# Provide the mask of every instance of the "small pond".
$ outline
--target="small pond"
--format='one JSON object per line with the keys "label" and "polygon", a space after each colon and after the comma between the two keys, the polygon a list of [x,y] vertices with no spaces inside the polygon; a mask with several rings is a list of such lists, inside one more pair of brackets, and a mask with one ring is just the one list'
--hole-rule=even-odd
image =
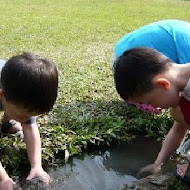
{"label": "small pond", "polygon": [[126,184],[130,186],[137,180],[137,174],[140,168],[148,164],[153,162],[156,157],[161,146],[161,143],[156,141],[155,139],[140,137],[134,140],[129,144],[114,145],[105,149],[98,150],[94,150],[90,151],[82,156],[78,157],[74,157],[70,163],[66,164],[55,169],[51,169],[49,173],[53,181],[49,187],[44,187],[35,181],[26,183],[24,179],[20,180],[20,189],[25,190],[35,190],[39,189],[50,190],[118,190]]}

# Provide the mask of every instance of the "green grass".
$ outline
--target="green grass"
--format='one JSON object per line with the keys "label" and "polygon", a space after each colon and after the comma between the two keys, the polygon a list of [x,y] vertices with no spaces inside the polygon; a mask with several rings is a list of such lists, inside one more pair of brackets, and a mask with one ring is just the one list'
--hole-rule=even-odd
{"label": "green grass", "polygon": [[[55,159],[61,158],[65,152],[73,155],[78,153],[91,142],[97,144],[104,142],[108,144],[114,139],[127,140],[132,136],[128,134],[128,130],[137,132],[152,135],[158,134],[162,137],[166,132],[165,125],[168,124],[167,115],[156,118],[152,116],[149,121],[145,115],[144,120],[139,116],[139,112],[133,112],[130,117],[135,119],[126,119],[126,115],[130,112],[123,104],[115,91],[112,73],[110,66],[111,57],[114,45],[119,38],[126,33],[148,23],[164,19],[178,19],[190,21],[190,2],[185,1],[147,0],[55,0],[0,0],[0,29],[1,33],[0,38],[0,54],[2,59],[7,59],[14,55],[23,51],[31,51],[42,55],[54,61],[59,70],[59,93],[57,101],[53,110],[48,116],[48,121],[41,117],[40,121],[43,144],[43,159],[44,163],[53,164],[59,162]],[[8,150],[2,158],[5,165],[10,165],[17,170],[19,153],[25,146],[17,139],[6,139],[1,137],[1,149],[5,150],[14,146],[17,150],[18,154],[10,155]],[[161,131],[156,128],[161,126],[163,128]],[[157,129],[157,133],[153,132]]]}

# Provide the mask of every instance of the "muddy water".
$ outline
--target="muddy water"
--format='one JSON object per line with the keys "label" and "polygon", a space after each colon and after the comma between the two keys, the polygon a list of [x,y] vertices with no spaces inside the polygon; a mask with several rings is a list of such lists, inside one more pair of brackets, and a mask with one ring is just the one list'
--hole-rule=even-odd
{"label": "muddy water", "polygon": [[26,183],[24,180],[20,180],[20,189],[27,190],[37,189],[54,190],[117,190],[121,188],[126,184],[130,186],[137,180],[137,174],[140,168],[148,164],[153,162],[162,144],[153,139],[147,138],[138,138],[130,144],[115,145],[105,150],[91,151],[80,158],[78,157],[73,158],[72,162],[63,166],[59,167],[54,170],[52,168],[49,173],[53,181],[49,187],[44,187],[36,181]]}

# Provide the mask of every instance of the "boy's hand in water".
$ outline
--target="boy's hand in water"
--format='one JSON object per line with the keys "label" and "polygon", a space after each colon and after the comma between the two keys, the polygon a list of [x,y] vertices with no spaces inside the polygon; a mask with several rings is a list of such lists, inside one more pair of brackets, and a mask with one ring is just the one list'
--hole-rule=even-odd
{"label": "boy's hand in water", "polygon": [[44,171],[42,167],[35,167],[37,168],[32,168],[30,171],[29,176],[28,174],[27,180],[30,180],[34,178],[38,178],[43,181],[43,182],[45,185],[49,185],[51,181],[51,179],[49,175],[50,174],[48,174]]}
{"label": "boy's hand in water", "polygon": [[0,190],[12,190],[16,187],[16,183],[10,178],[9,177],[2,179],[0,182]]}
{"label": "boy's hand in water", "polygon": [[163,164],[164,163],[159,164],[153,163],[155,164],[148,165],[141,169],[138,174],[140,177],[147,177],[148,175],[155,174],[159,172],[160,172],[161,168]]}

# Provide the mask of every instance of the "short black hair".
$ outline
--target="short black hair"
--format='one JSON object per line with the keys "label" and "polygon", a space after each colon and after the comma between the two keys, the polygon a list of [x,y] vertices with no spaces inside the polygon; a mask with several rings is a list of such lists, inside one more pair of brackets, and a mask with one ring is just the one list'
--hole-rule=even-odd
{"label": "short black hair", "polygon": [[58,72],[56,66],[49,60],[41,57],[33,53],[27,52],[22,52],[24,53],[14,56],[8,60],[2,70],[1,75],[1,80],[2,88],[4,91],[6,100],[15,105],[21,106],[30,112],[36,112],[40,114],[50,111],[56,101],[58,85]]}
{"label": "short black hair", "polygon": [[128,50],[124,52],[124,54],[116,59],[114,65],[114,78],[116,89],[120,96],[125,100],[126,100],[130,97],[136,97],[144,94],[148,92],[153,89],[153,85],[152,81],[153,77],[167,70],[168,66],[168,64],[172,62],[167,57],[155,50],[150,48],[142,47],[137,47]]}

